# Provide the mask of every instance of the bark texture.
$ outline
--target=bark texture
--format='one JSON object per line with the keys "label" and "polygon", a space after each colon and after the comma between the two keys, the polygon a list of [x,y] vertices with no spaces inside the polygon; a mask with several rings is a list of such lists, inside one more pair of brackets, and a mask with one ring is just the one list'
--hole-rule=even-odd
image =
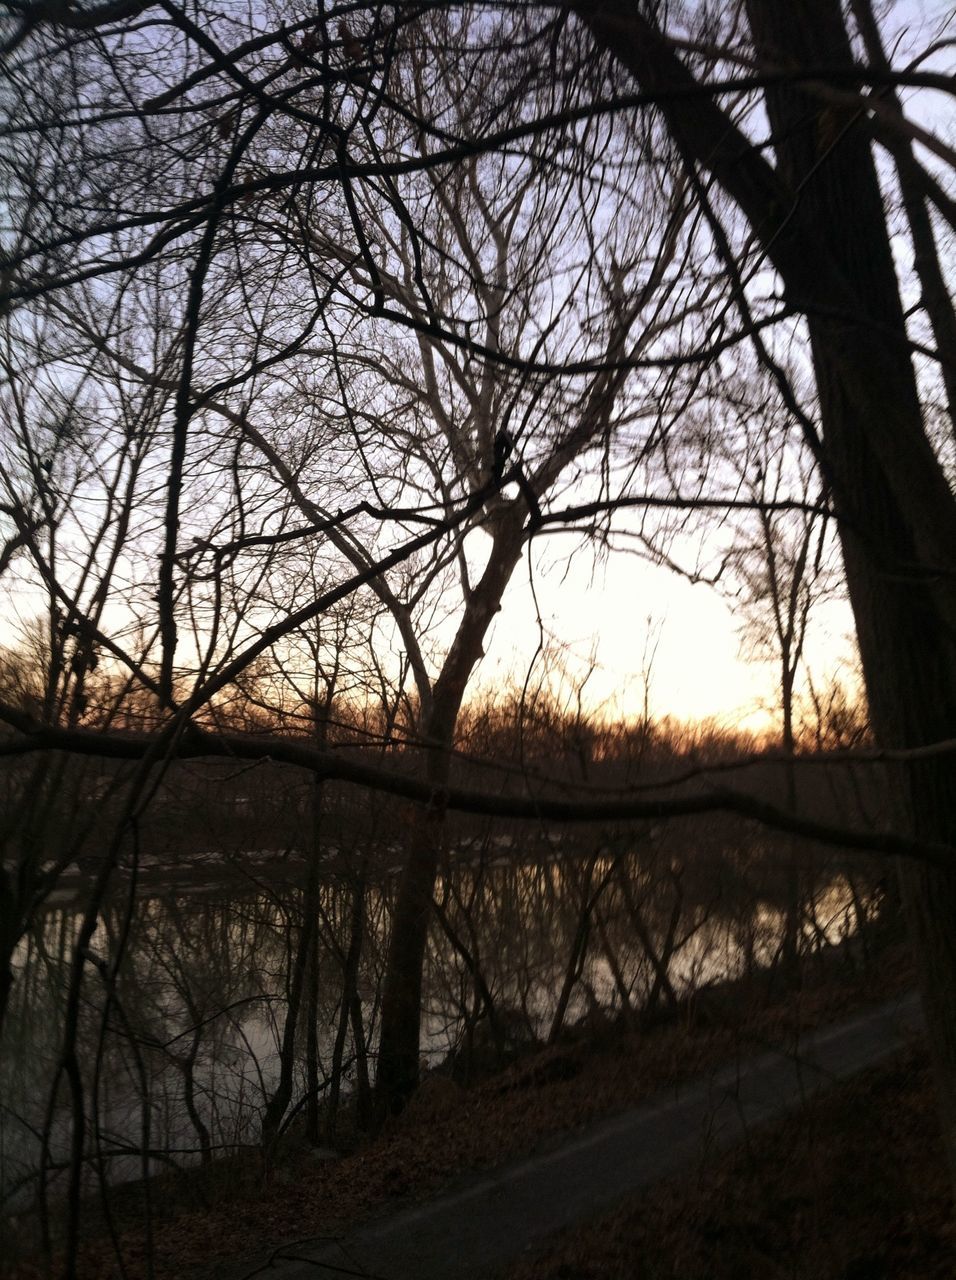
{"label": "bark texture", "polygon": [[[765,91],[777,167],[768,165],[712,98],[686,95],[696,82],[660,32],[625,0],[575,6],[601,46],[630,69],[644,90],[661,93],[660,107],[685,158],[712,173],[745,214],[782,279],[788,297],[806,316],[815,368],[825,449],[839,509],[848,588],[856,622],[874,728],[882,743],[911,748],[954,736],[956,727],[956,503],[925,431],[865,112],[850,104],[835,104],[798,83],[780,83]],[[911,863],[900,871],[919,961],[948,1154],[956,1180],[956,869]],[[838,0],[748,0],[747,9],[758,59],[772,68],[853,68],[849,39]],[[956,774],[952,761],[942,757],[900,767],[902,787],[914,835],[956,846]]]}

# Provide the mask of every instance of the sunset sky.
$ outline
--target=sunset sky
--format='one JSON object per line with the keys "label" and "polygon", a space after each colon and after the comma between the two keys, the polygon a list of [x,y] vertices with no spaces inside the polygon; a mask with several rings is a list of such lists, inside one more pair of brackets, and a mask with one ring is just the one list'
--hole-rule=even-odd
{"label": "sunset sky", "polygon": [[[486,646],[486,656],[477,673],[474,689],[521,683],[528,677],[541,639],[538,612],[547,640],[567,646],[569,670],[587,671],[592,655],[596,665],[585,690],[587,704],[627,715],[641,712],[645,695],[642,673],[646,651],[654,650],[649,694],[652,714],[688,720],[714,718],[725,724],[761,729],[770,722],[779,699],[779,673],[769,662],[753,660],[741,635],[742,618],[725,596],[705,583],[695,585],[666,568],[654,566],[632,555],[612,551],[599,563],[593,552],[572,535],[535,539],[530,564],[527,555],[515,573]],[[853,687],[852,617],[845,602],[833,601],[816,609],[807,650],[807,663],[819,685],[837,677]],[[891,7],[885,29],[893,39],[897,61],[904,61],[911,47],[924,47],[930,38],[945,42],[953,33],[953,7],[938,0],[901,0]],[[936,93],[903,90],[902,95],[910,118],[932,126],[942,138],[952,135],[952,103]],[[10,604],[24,619],[43,608],[43,593],[38,584],[15,594]],[[0,643],[17,642],[14,619],[0,617]],[[944,47],[924,65],[941,69],[952,66],[951,49]],[[910,251],[907,242],[897,244],[904,270]],[[440,636],[450,639],[451,627],[444,627]]]}
{"label": "sunset sky", "polygon": [[[641,672],[648,618],[661,629],[651,678],[650,707],[655,716],[671,715],[684,720],[714,718],[726,725],[760,730],[770,725],[780,696],[778,671],[765,661],[750,660],[740,637],[741,619],[725,596],[707,584],[694,585],[666,568],[651,565],[628,554],[614,553],[596,567],[591,550],[577,549],[567,569],[571,540],[553,539],[536,553],[533,581],[544,627],[571,647],[584,671],[592,651],[599,665],[587,683],[587,702],[639,714],[644,696]],[[540,636],[526,558],[515,574],[475,681],[478,687],[525,678]],[[945,45],[956,29],[956,9],[945,0],[898,0],[887,8],[885,29],[892,37],[897,62],[905,62],[908,50],[925,48],[929,37],[944,43],[922,68],[952,71],[952,48]],[[853,619],[847,600],[834,600],[818,606],[811,620],[806,657],[815,682],[823,686],[831,676],[855,691]],[[920,89],[900,91],[908,115],[941,136],[953,137],[953,102],[945,95]],[[912,252],[907,242],[896,244],[905,271]],[[933,155],[919,147],[921,158],[933,166]]]}
{"label": "sunset sky", "polygon": [[[571,546],[552,544],[541,553],[535,576],[535,591],[545,627],[570,646],[584,672],[593,646],[598,666],[585,688],[590,706],[618,707],[625,715],[641,713],[644,695],[641,672],[648,618],[661,629],[651,676],[650,703],[652,714],[690,720],[714,717],[725,725],[761,729],[767,726],[778,700],[778,675],[768,663],[748,660],[739,637],[739,616],[713,586],[691,583],[666,568],[655,567],[626,553],[611,553],[605,563],[595,566],[591,550],[577,549],[567,572],[565,562]],[[481,688],[509,678],[522,682],[534,655],[539,633],[526,559],[515,573],[475,682]],[[853,684],[847,665],[852,655],[852,615],[845,601],[821,604],[812,627],[808,656],[815,680],[823,684],[831,674]]]}

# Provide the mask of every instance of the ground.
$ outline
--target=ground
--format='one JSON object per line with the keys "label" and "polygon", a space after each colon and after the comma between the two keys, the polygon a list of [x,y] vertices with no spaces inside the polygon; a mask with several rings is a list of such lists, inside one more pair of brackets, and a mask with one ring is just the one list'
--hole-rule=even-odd
{"label": "ground", "polygon": [[[600,1024],[529,1056],[465,1089],[444,1073],[430,1076],[409,1108],[376,1138],[333,1160],[293,1139],[270,1168],[253,1155],[218,1166],[210,1176],[154,1182],[152,1200],[155,1276],[207,1275],[216,1263],[289,1240],[340,1233],[374,1211],[436,1194],[465,1170],[484,1168],[533,1150],[550,1136],[628,1107],[714,1064],[776,1044],[797,1045],[801,1032],[905,987],[912,979],[906,956],[899,948],[882,954],[868,976],[853,972],[840,957],[809,973],[802,992],[786,993],[734,989],[709,993],[657,1028],[628,1031]],[[606,1222],[561,1243],[548,1257],[518,1273],[522,1280],[601,1276],[691,1277],[760,1275],[855,1280],[956,1274],[932,1269],[953,1241],[942,1157],[935,1142],[932,1090],[917,1048],[906,1061],[868,1074],[821,1101],[785,1129],[758,1135],[747,1150],[673,1182]],[[146,1235],[132,1220],[143,1196],[135,1187],[113,1197],[129,1276],[145,1274]],[[111,1247],[101,1231],[84,1244],[80,1276],[115,1275]],[[910,1270],[876,1269],[866,1258],[900,1259],[908,1247],[916,1261]],[[27,1263],[14,1273],[24,1279],[44,1272]]]}
{"label": "ground", "polygon": [[555,1241],[545,1254],[508,1271],[508,1280],[738,1280],[752,1276],[776,1280],[950,1280],[956,1273],[956,1225],[925,1053],[916,1049],[829,1092],[806,1110],[755,1135],[749,1146],[666,1182],[607,1218]]}

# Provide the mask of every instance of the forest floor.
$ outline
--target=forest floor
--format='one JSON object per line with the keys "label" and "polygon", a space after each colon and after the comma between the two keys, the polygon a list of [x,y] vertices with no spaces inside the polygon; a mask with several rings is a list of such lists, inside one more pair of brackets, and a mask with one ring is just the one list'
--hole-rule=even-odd
{"label": "forest floor", "polygon": [[956,1274],[956,1221],[925,1046],[916,1044],[901,1055],[833,1087],[785,1119],[753,1131],[745,1144],[649,1187],[606,1216],[553,1238],[543,1251],[501,1272],[499,1280],[732,1280],[759,1276],[763,1280],[951,1280]]}
{"label": "forest floor", "polygon": [[[624,1110],[710,1068],[769,1048],[796,1049],[807,1032],[911,985],[912,969],[902,947],[890,947],[862,975],[836,956],[808,967],[799,992],[767,991],[765,983],[735,984],[702,994],[657,1028],[624,1030],[618,1026],[584,1027],[465,1088],[445,1074],[432,1072],[409,1107],[376,1137],[333,1159],[293,1138],[267,1169],[256,1155],[220,1163],[212,1170],[151,1180],[152,1231],[142,1229],[142,1187],[118,1188],[110,1202],[128,1277],[145,1276],[147,1251],[157,1278],[205,1273],[266,1248],[309,1237],[341,1235],[373,1214],[433,1197],[467,1171],[487,1169],[532,1152],[558,1135]],[[951,1255],[947,1270],[933,1269],[953,1242],[945,1168],[935,1135],[932,1090],[922,1052],[916,1045],[905,1060],[875,1069],[818,1100],[775,1139],[760,1133],[734,1156],[669,1181],[605,1223],[560,1240],[546,1256],[516,1272],[515,1280],[566,1280],[596,1276],[738,1276],[754,1274],[859,1280],[956,1274]],[[77,1269],[81,1277],[119,1275],[108,1234],[91,1207]],[[804,1239],[814,1242],[806,1270],[796,1270],[788,1250]],[[915,1260],[910,1270],[882,1266],[901,1249]],[[25,1278],[45,1273],[39,1264],[23,1263],[12,1274]],[[715,1258],[727,1259],[727,1269],[716,1269]]]}

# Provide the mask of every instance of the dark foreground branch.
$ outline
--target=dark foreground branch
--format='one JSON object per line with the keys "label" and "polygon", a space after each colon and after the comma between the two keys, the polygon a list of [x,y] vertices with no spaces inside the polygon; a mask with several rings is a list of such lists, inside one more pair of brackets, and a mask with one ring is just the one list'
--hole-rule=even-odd
{"label": "dark foreground branch", "polygon": [[[875,832],[844,827],[795,814],[745,792],[729,788],[712,788],[687,795],[655,798],[630,790],[597,799],[547,795],[503,795],[450,786],[438,793],[422,778],[359,761],[291,739],[235,734],[212,734],[192,725],[181,735],[169,754],[179,758],[231,758],[297,765],[317,776],[428,805],[438,804],[456,812],[522,820],[545,820],[567,823],[641,821],[660,821],[683,816],[722,811],[736,814],[770,828],[842,848],[886,856],[897,856],[949,867],[956,861],[956,849],[948,845],[920,841],[892,832]],[[0,716],[20,732],[0,744],[0,757],[54,750],[113,759],[139,760],[158,745],[159,734],[105,733],[84,729],[64,729],[40,724],[16,709],[0,704]]]}

